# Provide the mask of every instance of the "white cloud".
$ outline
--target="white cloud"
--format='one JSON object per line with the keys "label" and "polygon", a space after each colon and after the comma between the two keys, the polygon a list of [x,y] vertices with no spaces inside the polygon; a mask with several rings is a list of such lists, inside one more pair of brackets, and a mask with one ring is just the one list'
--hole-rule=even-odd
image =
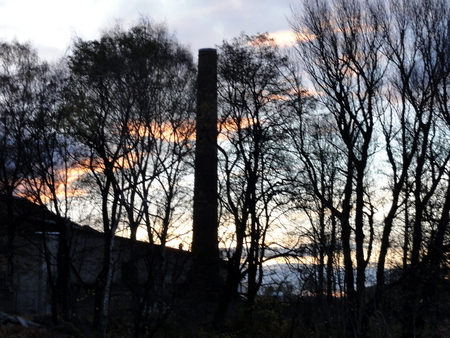
{"label": "white cloud", "polygon": [[15,37],[20,41],[30,41],[37,47],[44,58],[54,58],[63,54],[70,44],[72,38],[76,35],[85,39],[94,39],[100,37],[100,30],[113,24],[116,19],[122,19],[126,22],[138,20],[142,15],[157,22],[165,22],[169,30],[176,32],[179,42],[191,45],[192,49],[196,55],[198,48],[211,47],[221,43],[225,39],[230,39],[238,35],[243,31],[250,35],[265,32],[274,32],[280,36],[280,31],[286,31],[289,27],[286,18],[289,13],[289,5],[283,1],[259,0],[135,0],[0,0],[0,38],[10,40]]}
{"label": "white cloud", "polygon": [[293,32],[290,30],[282,30],[280,31],[270,32],[270,36],[275,39],[275,42],[280,46],[285,46],[289,47],[294,45],[296,41]]}
{"label": "white cloud", "polygon": [[59,49],[60,56],[69,45],[71,40],[76,34],[86,38],[93,38],[97,37],[101,25],[105,23],[109,16],[114,10],[114,5],[118,1],[111,1],[103,0],[99,1],[83,0],[72,1],[52,0],[28,1],[30,0],[15,0],[7,3],[0,12],[0,38],[8,40],[16,38],[20,41],[30,41],[42,51],[52,54]]}

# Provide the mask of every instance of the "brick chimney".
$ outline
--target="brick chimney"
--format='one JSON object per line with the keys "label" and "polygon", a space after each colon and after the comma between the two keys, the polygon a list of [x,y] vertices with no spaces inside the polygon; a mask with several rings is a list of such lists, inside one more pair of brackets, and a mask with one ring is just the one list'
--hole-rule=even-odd
{"label": "brick chimney", "polygon": [[195,174],[193,220],[193,234],[192,251],[195,257],[197,274],[205,283],[205,287],[213,288],[219,271],[218,228],[217,173],[217,49],[199,49],[197,87],[196,145],[195,156]]}

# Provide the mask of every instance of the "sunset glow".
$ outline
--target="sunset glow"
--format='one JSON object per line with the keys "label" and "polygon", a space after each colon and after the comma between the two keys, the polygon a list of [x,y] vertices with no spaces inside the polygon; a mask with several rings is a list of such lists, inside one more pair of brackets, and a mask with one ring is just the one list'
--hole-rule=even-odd
{"label": "sunset glow", "polygon": [[281,30],[283,31],[278,31],[270,33],[269,36],[274,39],[277,45],[281,47],[288,47],[293,46],[296,42],[296,37],[291,30]]}

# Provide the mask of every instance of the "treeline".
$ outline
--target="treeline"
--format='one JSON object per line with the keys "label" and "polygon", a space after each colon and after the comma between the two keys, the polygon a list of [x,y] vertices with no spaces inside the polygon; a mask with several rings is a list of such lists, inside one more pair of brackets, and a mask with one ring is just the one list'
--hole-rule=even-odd
{"label": "treeline", "polygon": [[[217,47],[219,56],[218,75],[219,115],[218,137],[219,171],[219,238],[226,265],[226,278],[217,298],[217,309],[212,320],[216,330],[227,328],[227,312],[232,316],[241,283],[246,283],[243,318],[247,322],[257,320],[254,315],[263,290],[269,290],[263,277],[269,262],[284,260],[300,281],[295,290],[308,291],[307,302],[304,293],[284,290],[292,308],[290,312],[280,310],[281,321],[289,321],[278,333],[293,336],[325,336],[342,337],[401,336],[405,337],[438,335],[440,324],[449,318],[447,306],[450,196],[449,165],[450,114],[448,100],[450,61],[450,5],[449,1],[401,0],[305,0],[292,10],[290,22],[297,41],[293,48],[281,48],[266,34],[251,36],[241,35]],[[68,56],[55,66],[40,62],[32,46],[3,42],[0,53],[0,111],[1,115],[0,180],[2,192],[7,196],[24,196],[49,208],[63,219],[87,197],[106,237],[103,270],[98,272],[98,304],[93,322],[105,333],[108,316],[108,290],[111,248],[116,233],[124,228],[135,242],[140,228],[144,230],[146,241],[164,246],[175,238],[189,246],[188,228],[191,212],[192,156],[195,145],[195,94],[196,68],[191,54],[163,27],[143,21],[129,29],[116,27],[94,41],[75,40]],[[8,276],[14,276],[14,229],[9,229]],[[58,289],[68,290],[67,261],[58,268]],[[70,319],[68,299],[55,298],[54,311]],[[61,232],[61,261],[69,260],[69,230]],[[368,272],[376,270],[376,284],[368,287]]]}

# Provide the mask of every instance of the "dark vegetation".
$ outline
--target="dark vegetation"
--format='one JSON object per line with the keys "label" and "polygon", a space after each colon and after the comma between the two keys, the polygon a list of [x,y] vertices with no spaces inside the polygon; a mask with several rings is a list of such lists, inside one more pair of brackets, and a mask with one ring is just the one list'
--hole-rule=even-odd
{"label": "dark vegetation", "polygon": [[[143,20],[131,28],[114,27],[94,41],[75,40],[68,56],[56,64],[41,62],[31,45],[2,41],[0,52],[0,191],[4,199],[1,208],[1,289],[12,294],[16,289],[18,247],[20,222],[14,202],[20,196],[38,205],[58,228],[57,251],[53,251],[44,237],[40,247],[47,271],[50,317],[33,318],[45,324],[40,329],[1,325],[0,336],[17,337],[45,336],[162,337],[441,337],[450,336],[450,292],[449,275],[450,229],[450,100],[450,3],[445,0],[303,0],[291,13],[290,23],[298,41],[293,48],[281,48],[266,34],[240,36],[217,47],[218,161],[218,245],[221,257],[221,281],[205,294],[194,274],[166,294],[157,289],[165,283],[164,264],[170,261],[169,246],[190,250],[197,68],[190,52],[168,33],[166,28]],[[80,317],[73,310],[73,281],[70,268],[74,261],[73,220],[102,231],[101,263],[92,286],[94,298],[90,316]],[[126,295],[130,297],[119,312],[114,305],[114,254],[119,234],[127,237],[126,271],[132,278],[138,269],[140,240],[147,241],[153,249],[144,282],[129,278]],[[271,274],[272,263],[285,267]]]}

